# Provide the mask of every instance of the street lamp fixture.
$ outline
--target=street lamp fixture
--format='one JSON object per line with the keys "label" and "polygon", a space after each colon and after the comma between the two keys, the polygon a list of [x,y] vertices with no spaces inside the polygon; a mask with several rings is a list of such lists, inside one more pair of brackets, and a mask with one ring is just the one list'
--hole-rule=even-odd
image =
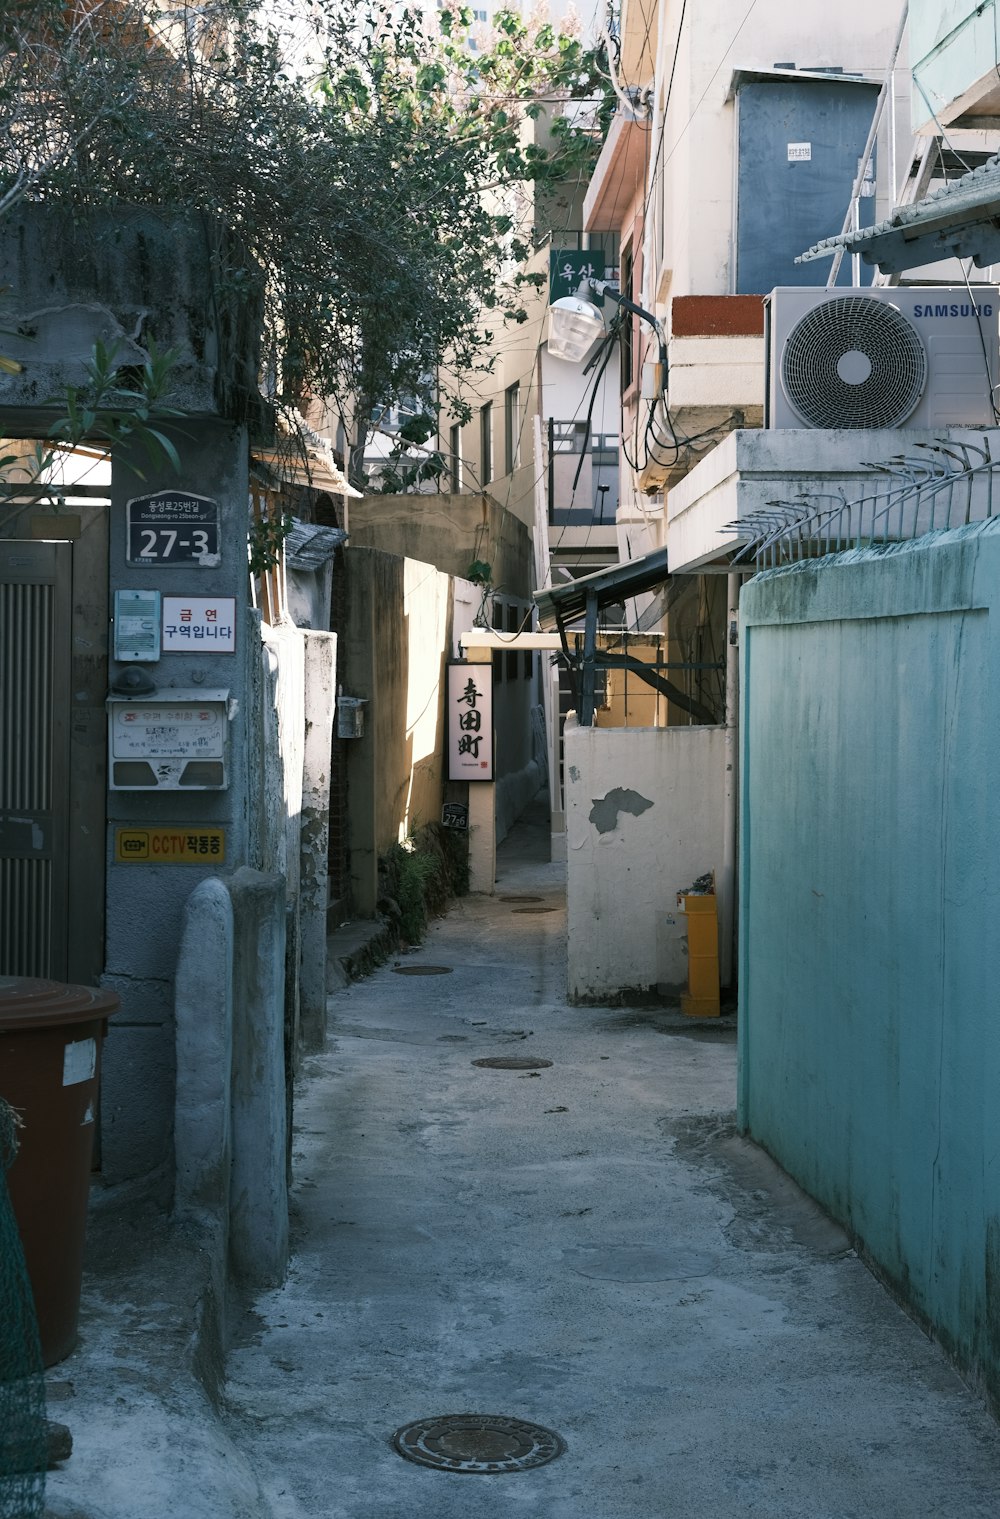
{"label": "street lamp fixture", "polygon": [[666,340],[661,324],[654,315],[620,293],[613,282],[584,278],[574,295],[559,298],[550,305],[548,347],[550,356],[579,364],[591,358],[608,333],[608,324],[597,298],[607,299],[651,325],[656,333],[659,345],[660,374],[666,380]]}
{"label": "street lamp fixture", "polygon": [[558,298],[549,308],[549,324],[548,351],[550,356],[578,364],[588,358],[607,335],[607,324],[603,311],[588,297],[590,281],[584,279],[575,295]]}

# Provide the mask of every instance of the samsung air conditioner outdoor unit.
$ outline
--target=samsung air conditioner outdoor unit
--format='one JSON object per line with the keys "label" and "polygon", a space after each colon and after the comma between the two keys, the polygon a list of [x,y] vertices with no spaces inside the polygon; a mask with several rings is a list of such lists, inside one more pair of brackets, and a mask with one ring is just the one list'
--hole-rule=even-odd
{"label": "samsung air conditioner outdoor unit", "polygon": [[766,300],[765,330],[767,362],[765,426],[774,429],[873,429],[995,426],[994,389],[1000,382],[1000,344],[998,340],[999,290],[994,286],[955,287],[894,287],[835,290],[795,287],[776,288]]}

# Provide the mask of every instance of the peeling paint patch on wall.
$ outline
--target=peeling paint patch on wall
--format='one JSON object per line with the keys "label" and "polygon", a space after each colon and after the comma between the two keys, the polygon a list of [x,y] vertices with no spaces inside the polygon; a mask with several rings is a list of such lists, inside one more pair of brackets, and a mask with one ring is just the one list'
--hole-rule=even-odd
{"label": "peeling paint patch on wall", "polygon": [[588,818],[602,834],[614,831],[617,827],[620,814],[624,812],[637,817],[653,806],[653,802],[634,790],[619,788],[614,788],[602,798],[595,798]]}

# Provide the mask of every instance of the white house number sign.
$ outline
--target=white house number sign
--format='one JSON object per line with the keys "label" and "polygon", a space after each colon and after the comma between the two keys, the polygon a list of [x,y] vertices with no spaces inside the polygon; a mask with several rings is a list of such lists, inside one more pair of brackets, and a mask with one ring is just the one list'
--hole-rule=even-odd
{"label": "white house number sign", "polygon": [[491,663],[450,662],[447,667],[447,773],[449,781],[494,781],[493,702],[493,676]]}

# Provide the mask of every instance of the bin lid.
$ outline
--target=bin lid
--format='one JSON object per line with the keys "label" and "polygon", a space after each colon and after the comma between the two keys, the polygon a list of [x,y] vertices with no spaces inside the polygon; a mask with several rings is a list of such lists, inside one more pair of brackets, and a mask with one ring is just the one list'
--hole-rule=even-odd
{"label": "bin lid", "polygon": [[0,976],[0,1032],[77,1024],[107,1018],[120,1008],[120,998],[110,990],[61,983],[49,979]]}

